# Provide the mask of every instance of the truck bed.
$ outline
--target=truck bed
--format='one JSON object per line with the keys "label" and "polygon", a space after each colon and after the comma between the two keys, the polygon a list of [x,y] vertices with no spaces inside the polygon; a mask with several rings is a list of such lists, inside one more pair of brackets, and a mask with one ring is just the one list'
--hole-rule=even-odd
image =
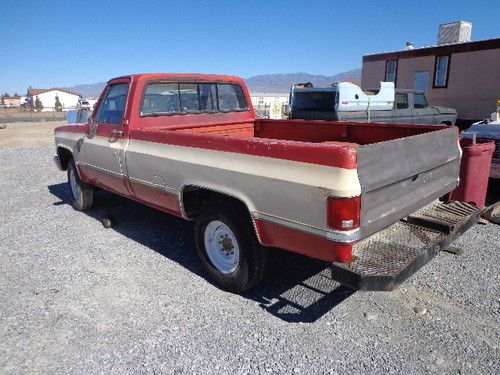
{"label": "truck bed", "polygon": [[451,191],[456,186],[460,159],[460,152],[457,141],[458,133],[456,128],[445,126],[421,126],[397,124],[353,123],[344,122],[300,120],[257,120],[233,123],[208,125],[197,124],[141,129],[130,136],[134,138],[215,150],[270,157],[348,169],[357,169],[362,196],[361,239],[366,237],[408,215],[414,211]]}
{"label": "truck bed", "polygon": [[346,142],[356,145],[363,145],[421,134],[447,128],[446,126],[419,126],[404,124],[346,122],[315,120],[279,120],[257,119],[253,122],[244,121],[239,123],[216,124],[212,125],[202,124],[196,124],[162,127],[156,127],[155,130],[172,130],[185,132],[218,136],[228,136],[240,138],[262,138],[313,143],[336,142]]}

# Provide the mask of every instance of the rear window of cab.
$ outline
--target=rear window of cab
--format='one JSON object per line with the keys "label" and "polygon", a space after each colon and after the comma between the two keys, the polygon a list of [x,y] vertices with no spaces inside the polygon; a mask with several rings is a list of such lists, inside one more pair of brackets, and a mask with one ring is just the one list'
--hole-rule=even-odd
{"label": "rear window of cab", "polygon": [[248,110],[248,105],[242,89],[238,84],[220,83],[180,83],[154,82],[147,84],[142,100],[141,107],[141,116],[154,116],[195,113],[244,111]]}

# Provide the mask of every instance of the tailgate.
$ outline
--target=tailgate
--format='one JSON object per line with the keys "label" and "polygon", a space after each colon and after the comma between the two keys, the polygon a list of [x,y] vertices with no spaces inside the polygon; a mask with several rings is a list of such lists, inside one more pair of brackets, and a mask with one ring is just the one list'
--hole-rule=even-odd
{"label": "tailgate", "polygon": [[357,147],[358,159],[358,174],[362,190],[361,223],[361,238],[365,238],[370,235],[410,214],[452,190],[458,184],[461,151],[458,144],[457,129],[452,127],[417,135]]}

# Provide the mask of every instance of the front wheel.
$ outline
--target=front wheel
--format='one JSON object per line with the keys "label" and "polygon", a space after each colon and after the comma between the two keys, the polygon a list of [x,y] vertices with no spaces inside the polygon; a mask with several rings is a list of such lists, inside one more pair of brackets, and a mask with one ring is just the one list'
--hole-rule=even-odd
{"label": "front wheel", "polygon": [[73,159],[69,160],[67,172],[68,176],[68,183],[70,195],[70,201],[73,208],[79,211],[83,211],[89,209],[93,204],[93,186],[85,183],[81,180],[77,172],[75,163]]}
{"label": "front wheel", "polygon": [[239,293],[256,285],[263,279],[267,264],[267,251],[259,243],[255,235],[252,224],[247,212],[238,205],[219,200],[207,204],[196,219],[195,226],[196,243],[198,255],[204,268],[217,286],[224,290],[235,293]]}

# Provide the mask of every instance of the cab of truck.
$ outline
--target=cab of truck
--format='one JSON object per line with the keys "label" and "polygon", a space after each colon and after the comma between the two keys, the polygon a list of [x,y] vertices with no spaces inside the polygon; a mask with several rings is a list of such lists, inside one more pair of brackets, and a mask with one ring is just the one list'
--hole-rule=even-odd
{"label": "cab of truck", "polygon": [[426,93],[423,91],[408,89],[396,89],[394,106],[392,110],[393,114],[392,119],[394,123],[423,124],[433,124],[454,125],[456,121],[457,115],[457,111],[451,108],[430,105]]}

